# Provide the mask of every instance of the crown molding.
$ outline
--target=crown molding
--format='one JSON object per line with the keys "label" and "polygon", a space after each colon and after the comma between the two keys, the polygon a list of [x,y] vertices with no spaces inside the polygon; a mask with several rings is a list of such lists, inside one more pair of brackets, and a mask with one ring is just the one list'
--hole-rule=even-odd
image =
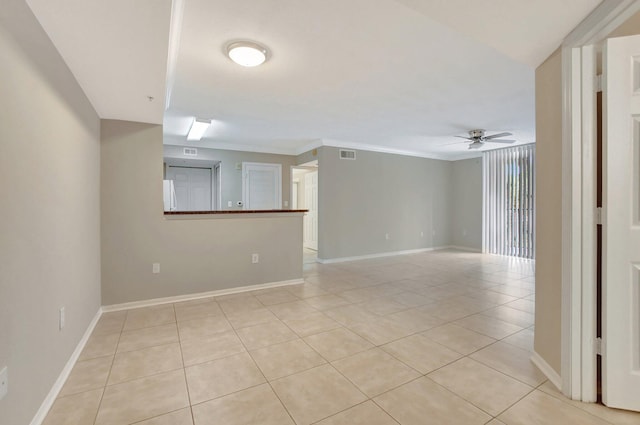
{"label": "crown molding", "polygon": [[454,161],[482,157],[482,151],[469,152],[446,154],[437,154],[412,150],[400,149],[377,145],[345,141],[334,139],[318,139],[297,148],[283,148],[277,147],[212,141],[205,139],[195,142],[189,142],[185,138],[177,136],[164,136],[164,145],[182,146],[237,151],[265,153],[294,156],[297,156],[312,150],[320,148],[324,146],[328,147],[350,149],[373,152],[399,155],[446,161]]}
{"label": "crown molding", "polygon": [[447,156],[418,151],[401,149],[377,145],[354,142],[350,142],[332,139],[322,139],[322,146],[341,148],[353,149],[374,152],[393,154],[416,157],[441,160],[449,160]]}

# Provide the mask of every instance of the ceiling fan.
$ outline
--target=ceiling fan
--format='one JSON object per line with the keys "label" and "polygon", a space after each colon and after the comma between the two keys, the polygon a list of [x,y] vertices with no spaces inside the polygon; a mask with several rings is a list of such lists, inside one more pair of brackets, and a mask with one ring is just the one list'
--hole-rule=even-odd
{"label": "ceiling fan", "polygon": [[469,135],[468,137],[462,136],[454,136],[456,137],[465,139],[471,142],[469,145],[469,149],[477,149],[481,147],[486,143],[499,143],[508,144],[516,142],[516,140],[499,139],[502,137],[509,136],[513,133],[506,132],[485,136],[485,130],[481,129],[477,129],[468,131]]}

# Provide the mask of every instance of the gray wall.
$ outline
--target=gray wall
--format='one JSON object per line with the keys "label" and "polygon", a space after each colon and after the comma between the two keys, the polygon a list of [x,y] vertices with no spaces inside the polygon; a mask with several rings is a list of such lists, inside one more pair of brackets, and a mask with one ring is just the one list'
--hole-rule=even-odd
{"label": "gray wall", "polygon": [[[214,160],[221,161],[222,201],[222,210],[241,210],[242,207],[236,207],[236,202],[242,200],[242,171],[237,169],[235,164],[245,162],[274,163],[282,165],[282,208],[289,208],[284,206],[285,200],[290,207],[290,191],[291,175],[290,170],[292,166],[296,164],[296,157],[294,156],[263,153],[225,150],[202,148],[198,148],[198,157],[185,156],[183,153],[184,146],[164,145],[164,157],[173,158],[207,160]],[[232,201],[233,207],[227,207],[227,201]]]}
{"label": "gray wall", "polygon": [[317,149],[313,149],[309,151],[305,152],[301,154],[296,157],[296,165],[300,165],[313,161],[318,160],[318,153],[320,149],[319,148]]}
{"label": "gray wall", "polygon": [[[23,0],[3,0],[0,12],[0,175],[3,203],[0,209],[0,368],[8,365],[9,393],[0,403],[0,422],[4,425],[22,425],[30,423],[100,306],[99,185],[99,119],[74,78]],[[66,327],[58,330],[58,311],[63,305],[66,309]]]}
{"label": "gray wall", "polygon": [[[248,285],[302,278],[302,215],[281,215],[274,217],[255,215],[250,218],[223,218],[169,219],[164,217],[162,197],[163,150],[161,126],[103,119],[101,128],[102,272],[102,292],[104,305],[209,291]],[[161,264],[161,273],[152,275],[152,265],[155,261]],[[260,253],[260,263],[251,265],[251,253]]]}
{"label": "gray wall", "polygon": [[[325,147],[319,148],[319,259],[331,259],[451,245],[451,213],[452,167],[451,162],[365,151],[357,151],[357,160],[339,160],[339,148]],[[390,239],[384,239],[388,232]]]}
{"label": "gray wall", "polygon": [[482,180],[483,172],[482,158],[474,158],[465,160],[453,161],[452,166],[453,185],[452,192],[452,227],[451,236],[453,245],[458,247],[481,251],[482,245],[483,191],[483,184]]}

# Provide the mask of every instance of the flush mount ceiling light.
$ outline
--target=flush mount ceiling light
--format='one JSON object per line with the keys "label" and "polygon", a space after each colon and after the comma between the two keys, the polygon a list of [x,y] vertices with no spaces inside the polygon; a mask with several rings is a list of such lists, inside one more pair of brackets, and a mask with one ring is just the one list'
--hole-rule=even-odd
{"label": "flush mount ceiling light", "polygon": [[198,119],[197,117],[193,122],[189,131],[187,135],[187,140],[200,140],[205,132],[211,124],[211,120]]}
{"label": "flush mount ceiling light", "polygon": [[240,65],[247,67],[254,67],[260,65],[266,61],[268,52],[267,48],[257,43],[248,41],[239,41],[231,43],[227,47],[227,54],[231,60]]}

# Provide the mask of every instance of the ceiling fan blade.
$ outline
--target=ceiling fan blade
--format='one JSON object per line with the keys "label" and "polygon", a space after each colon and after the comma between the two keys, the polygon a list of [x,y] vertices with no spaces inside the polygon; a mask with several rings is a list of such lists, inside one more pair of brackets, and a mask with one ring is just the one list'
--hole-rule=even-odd
{"label": "ceiling fan blade", "polygon": [[506,136],[510,136],[513,134],[508,132],[502,132],[504,133],[500,133],[484,137],[484,140],[489,140],[498,138]]}
{"label": "ceiling fan blade", "polygon": [[451,146],[453,145],[466,144],[470,142],[466,141],[459,141],[457,142],[453,142],[441,144],[438,146]]}
{"label": "ceiling fan blade", "polygon": [[462,138],[467,140],[471,140],[472,141],[473,139],[469,137],[461,136],[455,136],[453,137]]}
{"label": "ceiling fan blade", "polygon": [[517,141],[515,140],[500,139],[498,140],[488,140],[485,142],[492,143],[502,143],[507,144],[514,143]]}

